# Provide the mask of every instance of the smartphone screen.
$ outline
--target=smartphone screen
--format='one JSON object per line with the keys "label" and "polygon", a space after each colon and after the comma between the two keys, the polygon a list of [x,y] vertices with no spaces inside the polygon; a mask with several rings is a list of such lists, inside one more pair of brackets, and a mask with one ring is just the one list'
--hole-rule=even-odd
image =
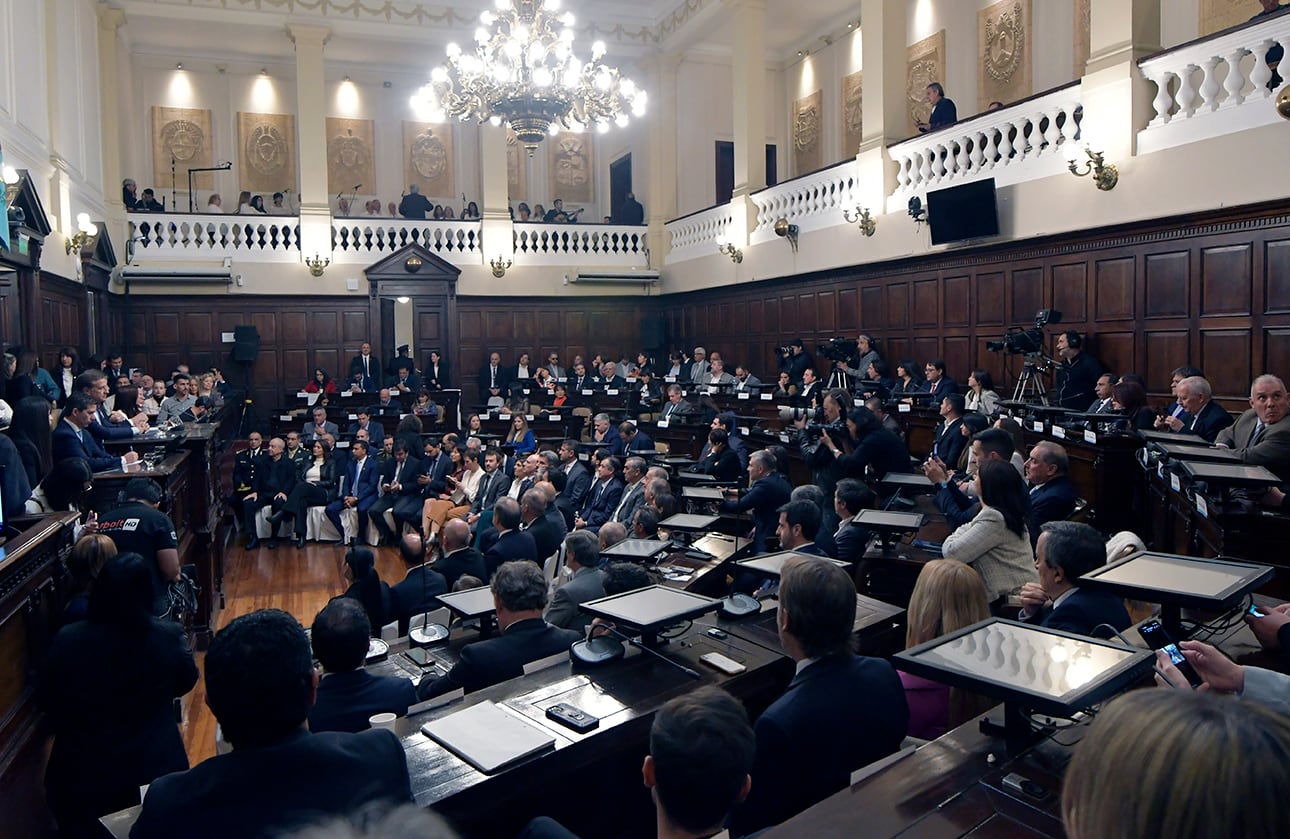
{"label": "smartphone screen", "polygon": [[1156,620],[1151,620],[1143,623],[1139,628],[1139,633],[1150,649],[1159,650],[1170,644],[1171,640],[1160,622]]}
{"label": "smartphone screen", "polygon": [[405,651],[405,655],[420,667],[424,668],[433,665],[433,661],[429,657],[426,651],[421,648],[413,647]]}
{"label": "smartphone screen", "polygon": [[1256,618],[1261,618],[1267,615],[1255,604],[1251,604],[1248,610],[1249,615]]}
{"label": "smartphone screen", "polygon": [[1199,675],[1187,660],[1178,646],[1172,642],[1162,648],[1169,656],[1173,664],[1184,676],[1192,687],[1198,687],[1203,681]]}

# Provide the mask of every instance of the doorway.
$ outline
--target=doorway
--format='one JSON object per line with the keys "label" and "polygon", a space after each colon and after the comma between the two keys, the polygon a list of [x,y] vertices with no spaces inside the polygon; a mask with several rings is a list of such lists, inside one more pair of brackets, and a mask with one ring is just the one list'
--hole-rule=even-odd
{"label": "doorway", "polygon": [[[730,141],[715,141],[715,170],[716,174],[715,193],[717,205],[728,203],[733,196],[734,180],[734,143]],[[777,169],[776,146],[768,143],[765,148],[766,186],[773,186],[777,184]]]}
{"label": "doorway", "polygon": [[621,209],[628,194],[633,192],[632,181],[632,158],[629,152],[610,164],[610,217],[613,223],[621,223]]}

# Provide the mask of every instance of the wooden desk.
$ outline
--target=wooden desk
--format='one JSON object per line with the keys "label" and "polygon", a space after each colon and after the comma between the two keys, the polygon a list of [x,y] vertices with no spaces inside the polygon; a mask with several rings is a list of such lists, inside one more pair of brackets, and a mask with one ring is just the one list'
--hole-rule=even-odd
{"label": "wooden desk", "polygon": [[[567,407],[563,410],[526,415],[529,427],[539,442],[539,449],[543,439],[580,440],[584,427],[584,417],[573,413],[572,408]],[[494,411],[485,415],[481,414],[481,425],[485,433],[491,434],[503,439],[512,431],[512,414]]]}
{"label": "wooden desk", "polygon": [[1055,435],[1052,424],[1043,424],[1043,431],[1036,431],[1032,421],[1025,424],[1024,437],[1027,449],[1041,441],[1053,442],[1065,448],[1069,461],[1069,475],[1080,495],[1090,506],[1088,521],[1107,536],[1122,530],[1140,531],[1141,524],[1135,511],[1135,504],[1141,497],[1141,471],[1135,458],[1143,443],[1135,434],[1096,434],[1096,442],[1087,442],[1082,433],[1062,429]]}
{"label": "wooden desk", "polygon": [[[887,658],[905,648],[906,609],[883,602],[857,593],[857,610],[853,630],[857,644],[857,652],[863,655]],[[777,613],[777,600],[762,600],[762,610],[759,614],[740,619],[718,618],[718,625],[728,632],[774,651],[782,650],[778,632]]]}
{"label": "wooden desk", "polygon": [[43,806],[44,797],[41,773],[44,766],[46,739],[39,730],[39,718],[34,698],[36,676],[44,662],[51,639],[61,624],[63,609],[70,595],[64,562],[72,546],[75,513],[58,513],[35,517],[24,517],[10,522],[22,531],[0,547],[0,823],[4,836],[51,836],[50,817]]}

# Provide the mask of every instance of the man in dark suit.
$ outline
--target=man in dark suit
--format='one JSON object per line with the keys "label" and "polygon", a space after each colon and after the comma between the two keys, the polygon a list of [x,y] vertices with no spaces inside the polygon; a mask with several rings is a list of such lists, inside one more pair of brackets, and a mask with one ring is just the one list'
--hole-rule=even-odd
{"label": "man in dark suit", "polygon": [[1107,626],[1117,631],[1125,631],[1132,623],[1121,596],[1111,593],[1078,588],[1078,578],[1106,564],[1106,548],[1104,539],[1096,529],[1086,524],[1066,521],[1055,521],[1044,524],[1038,537],[1036,567],[1040,582],[1023,584],[1019,592],[1023,605],[1019,619],[1054,629],[1100,638],[1111,638],[1113,634]]}
{"label": "man in dark suit", "polygon": [[566,478],[566,484],[563,494],[567,496],[575,508],[579,507],[591,482],[590,474],[577,458],[578,446],[574,440],[566,440],[561,443],[558,453],[559,460]]}
{"label": "man in dark suit", "polygon": [[99,371],[90,369],[78,374],[73,383],[74,389],[81,391],[97,403],[92,421],[87,430],[97,441],[129,439],[147,430],[148,426],[146,416],[140,415],[132,423],[121,410],[109,412],[106,407],[106,401],[113,392],[116,380]]}
{"label": "man in dark suit", "polygon": [[527,560],[536,564],[540,562],[535,541],[529,533],[519,530],[522,522],[519,503],[512,498],[504,497],[499,499],[494,507],[493,522],[498,534],[497,539],[484,553],[485,570],[490,580],[500,566],[510,561]]}
{"label": "man in dark suit", "polygon": [[277,517],[270,516],[269,523],[272,529],[267,541],[268,548],[276,548],[276,527],[284,516],[279,514],[298,479],[298,471],[294,462],[285,456],[285,440],[275,436],[269,443],[268,454],[260,459],[256,469],[252,491],[243,498],[243,527],[247,537],[247,549],[255,549],[260,545],[255,528],[255,518],[261,508],[271,507]]}
{"label": "man in dark suit", "polygon": [[355,542],[366,532],[368,512],[379,496],[379,468],[374,458],[369,457],[369,447],[365,441],[356,440],[351,447],[352,454],[346,466],[341,496],[326,506],[325,515],[344,539],[344,530],[340,517],[341,510],[348,508],[355,509],[357,513],[357,529],[350,541]]}
{"label": "man in dark suit", "polygon": [[798,386],[802,384],[805,371],[812,366],[812,360],[809,354],[805,351],[802,338],[796,338],[788,346],[789,353],[786,357],[782,357],[781,365],[786,369],[792,382]]}
{"label": "man in dark suit", "polygon": [[820,396],[824,389],[817,377],[813,368],[808,367],[803,372],[802,384],[795,399],[797,404],[802,407],[813,408],[818,407]]}
{"label": "man in dark suit", "polygon": [[434,563],[433,569],[443,576],[447,589],[451,590],[460,577],[467,575],[483,580],[487,579],[487,573],[482,555],[470,545],[470,533],[469,526],[459,518],[447,522],[441,533],[442,558]]}
{"label": "man in dark suit", "polygon": [[575,528],[597,528],[607,522],[621,500],[624,489],[623,483],[616,476],[619,464],[615,457],[607,457],[602,460],[597,468],[596,479],[589,488],[575,522]]}
{"label": "man in dark suit", "polygon": [[617,374],[617,366],[612,362],[606,362],[601,369],[601,374],[599,386],[603,391],[615,391],[621,394],[627,386],[626,380]]}
{"label": "man in dark suit", "polygon": [[[754,523],[753,554],[767,553],[770,537],[775,533],[778,523],[778,509],[789,500],[792,489],[786,477],[778,469],[774,456],[767,450],[757,450],[750,455],[747,471],[749,478],[749,489],[736,498],[728,498],[722,502],[721,512],[741,514],[751,511]],[[737,490],[731,489],[727,494],[738,494]]]}
{"label": "man in dark suit", "polygon": [[928,390],[931,395],[931,404],[939,406],[945,396],[958,393],[957,384],[946,375],[946,365],[944,359],[935,359],[925,364],[925,374]]}
{"label": "man in dark suit", "polygon": [[1069,463],[1067,453],[1063,447],[1050,441],[1041,441],[1033,446],[1025,463],[1026,478],[1030,485],[1031,517],[1027,524],[1030,532],[1033,546],[1043,525],[1051,521],[1065,520],[1071,515],[1078,500],[1078,492],[1068,475]]}
{"label": "man in dark suit", "polygon": [[822,520],[822,512],[818,505],[804,500],[790,501],[778,507],[778,525],[776,530],[782,550],[791,550],[799,553],[823,557],[827,555],[815,542]]}
{"label": "man in dark suit", "polygon": [[7,520],[24,514],[26,500],[30,497],[32,488],[19,451],[7,434],[0,434],[0,500],[3,504],[0,513]]}
{"label": "man in dark suit", "polygon": [[512,479],[504,471],[504,457],[498,449],[491,448],[486,451],[484,462],[486,474],[481,479],[476,495],[466,519],[467,524],[479,533],[491,526],[493,510],[498,499],[507,495]]}
{"label": "man in dark suit", "polygon": [[755,376],[754,377],[744,365],[736,366],[734,390],[736,394],[746,392],[754,395],[758,394],[763,384],[761,380]]}
{"label": "man in dark suit", "polygon": [[393,609],[398,619],[400,636],[406,635],[411,617],[440,608],[437,596],[450,590],[448,584],[442,573],[428,565],[424,544],[419,533],[407,533],[399,542],[400,553],[408,569],[404,579],[392,587]]}
{"label": "man in dark suit", "polygon": [[536,485],[524,493],[520,499],[521,531],[526,533],[534,540],[536,560],[541,563],[558,551],[567,531],[563,518],[559,515],[555,518],[548,516],[548,502],[546,493]]}
{"label": "man in dark suit", "polygon": [[1095,398],[1086,410],[1086,413],[1107,413],[1113,410],[1112,404],[1113,398],[1112,389],[1116,381],[1115,377],[1109,373],[1104,373],[1098,378],[1095,388]]}
{"label": "man in dark suit", "polygon": [[645,476],[647,465],[644,459],[637,456],[627,458],[624,468],[625,487],[619,502],[611,513],[611,520],[621,523],[630,528],[634,520],[635,514],[645,503]]}
{"label": "man in dark suit", "polygon": [[933,106],[926,123],[917,120],[916,126],[923,134],[952,124],[957,121],[957,113],[955,104],[952,100],[945,97],[943,86],[938,82],[933,81],[927,85],[925,92],[926,101]]}
{"label": "man in dark suit", "polygon": [[480,401],[485,402],[491,397],[500,397],[504,395],[508,382],[508,376],[506,370],[501,365],[501,357],[499,353],[494,352],[490,354],[489,362],[480,368],[479,375]]}
{"label": "man in dark suit", "polygon": [[447,491],[447,480],[452,468],[452,458],[443,450],[441,438],[432,436],[425,439],[423,450],[424,457],[416,462],[412,471],[405,470],[407,486],[401,490],[392,507],[396,528],[400,529],[404,523],[420,533],[423,526],[422,514],[425,500],[438,498]]}
{"label": "man in dark suit", "polygon": [[410,803],[412,798],[404,750],[395,733],[382,729],[355,734],[336,732],[310,733],[306,727],[307,712],[315,699],[318,682],[311,655],[309,640],[296,618],[280,610],[262,610],[236,618],[216,635],[205,657],[206,700],[234,751],[209,758],[188,771],[163,776],[152,783],[130,835],[136,839],[175,836],[176,825],[183,824],[183,835],[199,839],[278,834],[333,815],[347,815],[372,802]]}
{"label": "man in dark suit", "polygon": [[607,448],[613,457],[620,457],[624,454],[626,447],[624,442],[619,433],[618,428],[611,423],[608,414],[602,413],[594,415],[592,440],[596,443],[598,448]]}
{"label": "man in dark suit", "polygon": [[355,436],[361,430],[366,430],[368,434],[368,439],[375,445],[379,446],[385,435],[383,426],[371,418],[371,409],[365,406],[359,408],[356,412],[356,421],[350,424],[348,431],[348,436]]}
{"label": "man in dark suit", "polygon": [[51,439],[52,460],[56,463],[61,460],[72,457],[85,458],[93,472],[122,469],[127,465],[138,461],[138,453],[131,451],[120,457],[110,456],[88,430],[99,404],[80,390],[69,395],[62,417],[53,431]]}
{"label": "man in dark suit", "polygon": [[1212,400],[1212,389],[1210,384],[1204,377],[1192,376],[1180,380],[1175,387],[1175,394],[1179,403],[1190,418],[1184,421],[1171,415],[1160,418],[1170,431],[1200,436],[1210,443],[1215,441],[1220,431],[1232,424],[1233,420],[1228,412]]}
{"label": "man in dark suit", "polygon": [[1290,421],[1287,417],[1287,411],[1290,407],[1290,398],[1281,379],[1271,375],[1261,375],[1251,385],[1250,409],[1242,413],[1235,423],[1219,433],[1216,439],[1216,445],[1232,449],[1245,464],[1263,466],[1276,474],[1284,481],[1290,480]]}
{"label": "man in dark suit", "polygon": [[[752,776],[756,781],[746,801],[731,815],[730,834],[741,836],[781,822],[849,785],[851,771],[896,752],[906,734],[909,714],[903,688],[893,666],[880,659],[857,656],[849,652],[856,611],[855,585],[845,570],[820,558],[791,558],[782,569],[777,620],[782,646],[797,664],[797,673],[784,694],[761,715],[755,726],[757,749]],[[845,704],[837,701],[842,695],[849,698]]]}
{"label": "man in dark suit", "polygon": [[579,611],[579,604],[605,595],[604,574],[599,570],[600,552],[597,538],[587,530],[579,530],[569,534],[564,541],[566,550],[565,561],[572,573],[572,578],[553,593],[545,617],[551,625],[584,632],[591,621],[591,615]]}
{"label": "man in dark suit", "polygon": [[510,561],[497,568],[490,585],[496,608],[500,636],[466,645],[461,649],[460,660],[447,674],[434,680],[424,679],[417,688],[418,699],[424,700],[461,687],[469,693],[521,675],[525,664],[566,650],[583,636],[580,632],[552,627],[543,620],[542,613],[547,601],[547,584],[541,569],[534,562]]}
{"label": "man in dark suit", "polygon": [[[369,393],[376,392],[382,386],[383,376],[382,366],[380,360],[372,354],[372,348],[370,342],[364,341],[360,347],[360,353],[351,360],[349,372],[351,381],[361,381],[362,392]],[[356,377],[361,376],[361,380]]]}
{"label": "man in dark suit", "polygon": [[325,731],[358,732],[368,730],[370,716],[381,712],[405,716],[410,705],[416,702],[415,688],[410,680],[401,676],[383,676],[370,673],[363,666],[368,651],[371,633],[370,620],[362,604],[356,598],[338,597],[326,605],[316,616],[311,629],[311,646],[325,672],[317,688],[315,703],[308,713],[309,730],[314,733]]}
{"label": "man in dark suit", "polygon": [[569,380],[568,393],[572,396],[577,395],[581,395],[582,390],[592,388],[593,384],[593,377],[587,374],[585,365],[580,361],[574,364]]}
{"label": "man in dark suit", "polygon": [[624,420],[618,427],[620,437],[624,440],[626,447],[625,451],[629,453],[636,452],[655,452],[656,448],[653,440],[636,426],[634,422]]}
{"label": "man in dark suit", "polygon": [[848,563],[857,563],[862,560],[868,544],[873,533],[866,527],[853,523],[854,517],[864,509],[877,509],[877,498],[872,491],[857,479],[847,478],[839,481],[835,490],[834,507],[839,519],[839,524],[834,534],[835,558]]}
{"label": "man in dark suit", "polygon": [[1077,331],[1069,330],[1059,334],[1057,341],[1057,354],[1062,360],[1057,370],[1056,379],[1057,384],[1056,391],[1059,406],[1075,410],[1081,410],[1089,404],[1094,395],[1097,381],[1103,372],[1100,364],[1089,354],[1083,351],[1083,338]]}
{"label": "man in dark suit", "polygon": [[[413,499],[417,502],[422,501],[421,488],[417,482],[421,462],[411,454],[409,442],[401,439],[395,441],[393,457],[381,468],[381,495],[373,504],[369,512],[383,544],[392,544],[397,541],[396,535],[387,522],[384,515],[387,510],[394,510],[403,499]],[[416,518],[412,525],[419,533],[421,504],[416,502]],[[395,527],[401,530],[401,523],[396,511],[395,516]]]}
{"label": "man in dark suit", "polygon": [[939,400],[938,407],[942,420],[934,432],[932,457],[939,459],[951,471],[957,469],[959,461],[968,442],[962,432],[961,421],[965,408],[965,398],[960,394],[952,393]]}

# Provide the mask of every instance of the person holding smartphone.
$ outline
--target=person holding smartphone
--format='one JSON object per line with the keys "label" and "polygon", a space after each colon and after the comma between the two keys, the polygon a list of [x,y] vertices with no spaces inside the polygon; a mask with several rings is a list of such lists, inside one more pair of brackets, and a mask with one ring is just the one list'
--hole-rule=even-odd
{"label": "person holding smartphone", "polygon": [[[1242,699],[1255,701],[1283,715],[1290,715],[1290,676],[1263,668],[1238,665],[1213,646],[1197,641],[1182,641],[1177,647],[1202,680],[1199,690],[1239,695]],[[1155,676],[1158,686],[1189,690],[1188,680],[1173,663],[1168,652],[1160,649],[1157,653],[1157,668],[1164,674]]]}

